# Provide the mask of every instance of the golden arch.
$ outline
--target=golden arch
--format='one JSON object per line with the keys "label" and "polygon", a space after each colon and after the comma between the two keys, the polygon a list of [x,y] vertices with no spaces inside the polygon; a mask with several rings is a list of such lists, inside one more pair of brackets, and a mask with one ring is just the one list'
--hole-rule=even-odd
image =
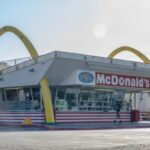
{"label": "golden arch", "polygon": [[[48,80],[45,76],[42,80],[41,78],[40,84],[43,98],[43,102],[45,111],[46,123],[51,123],[55,122],[54,115],[53,107],[52,102],[51,93],[49,87]],[[14,27],[10,26],[5,26],[1,28],[0,29],[0,36],[7,32],[11,32],[15,34],[23,43],[27,49],[30,54],[30,55],[33,59],[38,57],[38,53],[37,52],[30,40],[28,39],[26,35],[24,35],[21,31]]]}
{"label": "golden arch", "polygon": [[118,53],[125,51],[127,51],[131,52],[140,58],[145,64],[149,64],[150,62],[149,58],[147,57],[142,53],[136,49],[133,48],[128,46],[124,46],[120,47],[116,49],[109,54],[108,58],[112,58],[111,59],[115,57]]}
{"label": "golden arch", "polygon": [[15,34],[24,44],[29,52],[32,58],[34,58],[38,57],[38,54],[36,50],[30,41],[26,36],[27,35],[24,35],[21,31],[14,27],[10,26],[7,26],[0,28],[0,36],[7,32],[11,32]]}

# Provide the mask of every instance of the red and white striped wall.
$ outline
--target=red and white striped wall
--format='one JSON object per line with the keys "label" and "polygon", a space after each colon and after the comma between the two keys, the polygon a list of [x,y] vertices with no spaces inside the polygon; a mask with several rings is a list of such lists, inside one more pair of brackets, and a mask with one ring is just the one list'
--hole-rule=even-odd
{"label": "red and white striped wall", "polygon": [[35,123],[41,124],[45,123],[45,117],[44,112],[21,112],[17,111],[19,112],[0,112],[0,123],[18,123],[22,124],[25,118],[27,117],[31,119],[33,123],[37,124]]}
{"label": "red and white striped wall", "polygon": [[[55,113],[56,121],[57,122],[71,122],[69,123],[74,122],[113,122],[116,118],[116,113],[114,112],[57,112]],[[121,120],[125,122],[129,122],[131,119],[130,115],[131,116],[130,112],[123,112],[119,113],[121,114]]]}
{"label": "red and white striped wall", "polygon": [[149,121],[150,119],[150,112],[140,112],[140,117],[142,122],[142,120],[146,121]]}
{"label": "red and white striped wall", "polygon": [[[116,113],[114,112],[65,112],[61,111],[63,112],[55,112],[55,118],[57,123],[61,123],[81,122],[113,122],[116,118]],[[34,124],[44,124],[45,122],[45,117],[44,112],[21,112],[17,111],[19,112],[0,112],[0,123],[18,123],[22,124],[25,118],[27,117],[31,119]],[[121,120],[125,122],[129,122],[131,120],[130,113],[131,112],[121,112]]]}

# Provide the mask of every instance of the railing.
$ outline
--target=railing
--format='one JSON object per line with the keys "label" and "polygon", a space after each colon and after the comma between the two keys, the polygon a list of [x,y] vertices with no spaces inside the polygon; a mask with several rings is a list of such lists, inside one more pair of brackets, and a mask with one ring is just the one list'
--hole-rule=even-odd
{"label": "railing", "polygon": [[[39,63],[50,59],[56,57],[55,54],[55,52],[50,52],[52,53],[42,55],[36,58],[32,59],[31,60],[28,56],[29,59],[28,60],[17,63],[15,64],[17,65],[12,65],[11,67],[11,65],[6,67],[2,69],[0,69],[0,75],[2,75],[16,70],[19,69],[32,65],[36,63]],[[16,62],[18,62],[17,60]]]}
{"label": "railing", "polygon": [[9,67],[14,66],[20,63],[30,60],[30,57],[26,57],[24,58],[13,59],[11,60],[0,61],[0,70],[2,70]]}
{"label": "railing", "polygon": [[142,120],[146,121],[150,121],[150,112],[148,111],[144,111],[146,112],[140,112],[141,118]]}
{"label": "railing", "polygon": [[116,59],[110,59],[102,57],[94,56],[85,55],[81,54],[76,54],[67,52],[63,52],[55,51],[50,53],[42,55],[34,59],[29,60],[31,59],[28,57],[24,58],[5,61],[1,61],[0,64],[2,67],[4,65],[4,69],[3,67],[1,68],[0,66],[0,73],[0,75],[14,71],[17,69],[20,69],[34,64],[38,62],[39,63],[48,60],[52,58],[63,58],[68,59],[83,60],[87,62],[88,62],[88,64],[92,69],[92,67],[96,68],[98,67],[99,69],[99,65],[94,64],[91,62],[96,62],[116,65],[120,65],[122,68],[122,65],[129,67],[133,70],[133,69],[137,68],[141,68],[150,69],[150,65],[138,62],[128,61]]}
{"label": "railing", "polygon": [[28,109],[26,109],[26,105],[25,101],[0,101],[0,112],[3,111],[20,111],[25,110],[23,111],[28,110],[41,110],[41,108],[37,109],[35,109],[35,107],[32,101],[30,103],[28,107]]}

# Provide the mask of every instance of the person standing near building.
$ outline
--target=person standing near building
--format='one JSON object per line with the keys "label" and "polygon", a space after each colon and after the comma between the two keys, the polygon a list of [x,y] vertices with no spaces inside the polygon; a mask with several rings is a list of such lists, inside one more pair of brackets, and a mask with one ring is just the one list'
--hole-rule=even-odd
{"label": "person standing near building", "polygon": [[121,118],[120,114],[121,108],[122,106],[120,101],[116,101],[116,118],[115,122],[119,122],[117,121],[121,122]]}

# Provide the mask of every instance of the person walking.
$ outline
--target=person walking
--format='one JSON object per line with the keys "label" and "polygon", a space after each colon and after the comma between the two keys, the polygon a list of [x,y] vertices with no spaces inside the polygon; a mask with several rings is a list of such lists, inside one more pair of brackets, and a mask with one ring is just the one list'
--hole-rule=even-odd
{"label": "person walking", "polygon": [[120,114],[121,108],[122,106],[120,101],[116,101],[116,107],[115,105],[116,115],[116,120],[113,121],[116,122],[120,122],[121,124],[121,118]]}

